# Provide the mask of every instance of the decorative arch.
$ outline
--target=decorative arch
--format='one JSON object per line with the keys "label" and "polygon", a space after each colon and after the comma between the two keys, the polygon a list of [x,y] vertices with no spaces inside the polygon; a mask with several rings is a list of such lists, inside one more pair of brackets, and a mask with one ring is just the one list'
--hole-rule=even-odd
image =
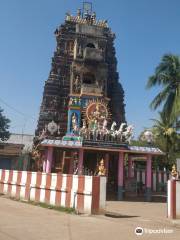
{"label": "decorative arch", "polygon": [[88,73],[84,73],[83,76],[83,83],[86,84],[95,84],[96,83],[96,79],[94,74],[90,72],[86,72]]}
{"label": "decorative arch", "polygon": [[95,45],[93,43],[89,43],[85,46],[91,48],[95,48]]}

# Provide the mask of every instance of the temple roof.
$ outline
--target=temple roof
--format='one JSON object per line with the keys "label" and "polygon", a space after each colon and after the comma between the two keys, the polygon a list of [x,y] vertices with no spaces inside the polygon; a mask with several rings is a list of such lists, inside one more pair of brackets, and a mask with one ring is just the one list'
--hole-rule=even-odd
{"label": "temple roof", "polygon": [[138,152],[144,152],[149,153],[147,152],[152,153],[165,154],[158,148],[153,147],[149,147],[135,146],[129,146],[129,149],[133,151],[133,152],[137,151]]}
{"label": "temple roof", "polygon": [[74,22],[80,24],[87,24],[96,26],[106,28],[108,28],[107,20],[97,20],[96,17],[96,13],[92,11],[92,3],[88,2],[84,2],[83,5],[83,9],[80,9],[80,7],[77,11],[77,15],[76,16],[72,16],[69,12],[65,14],[67,15],[66,16],[65,20],[67,21]]}
{"label": "temple roof", "polygon": [[73,141],[57,140],[45,139],[41,142],[41,146],[50,146],[64,148],[62,147],[69,148],[80,148],[96,150],[109,151],[113,151],[118,152],[116,151],[121,151],[129,153],[145,154],[160,155],[164,155],[164,154],[159,148],[148,146],[150,147],[133,146],[129,146],[125,144],[121,144],[121,146],[120,148],[118,143],[117,146],[117,148],[115,144],[114,143],[113,147],[107,145],[105,146],[97,144],[97,146],[96,147],[93,143],[92,147],[90,146],[83,146],[83,142],[79,139],[79,141]]}

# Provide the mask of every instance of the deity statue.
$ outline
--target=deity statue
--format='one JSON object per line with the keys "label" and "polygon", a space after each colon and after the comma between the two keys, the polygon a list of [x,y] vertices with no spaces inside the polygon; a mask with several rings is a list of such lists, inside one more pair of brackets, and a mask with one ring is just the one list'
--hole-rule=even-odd
{"label": "deity statue", "polygon": [[93,118],[97,119],[98,120],[99,119],[101,114],[99,110],[99,106],[97,103],[96,106],[95,110],[92,114]]}
{"label": "deity statue", "polygon": [[84,138],[86,138],[87,132],[86,121],[87,120],[83,119],[83,125],[80,129],[80,136]]}
{"label": "deity statue", "polygon": [[76,124],[77,126],[77,120],[75,112],[72,116],[72,126],[73,128]]}
{"label": "deity statue", "polygon": [[104,166],[104,159],[102,158],[98,166],[98,176],[105,176],[106,174],[106,170]]}
{"label": "deity statue", "polygon": [[81,86],[80,79],[79,75],[78,74],[74,80],[73,89],[74,93],[80,93]]}
{"label": "deity statue", "polygon": [[78,122],[77,117],[75,113],[73,113],[71,122],[72,124],[72,130],[76,132],[78,129]]}
{"label": "deity statue", "polygon": [[172,179],[178,179],[178,173],[176,169],[176,165],[174,164],[173,164],[171,172]]}
{"label": "deity statue", "polygon": [[87,105],[86,111],[86,115],[88,126],[88,130],[90,133],[90,138],[92,137],[94,141],[99,140],[103,140],[104,137],[107,133],[107,126],[108,112],[107,107],[103,102],[99,102],[99,101],[97,102],[91,102],[88,104]]}
{"label": "deity statue", "polygon": [[73,103],[73,99],[71,98],[70,97],[68,105],[71,106]]}

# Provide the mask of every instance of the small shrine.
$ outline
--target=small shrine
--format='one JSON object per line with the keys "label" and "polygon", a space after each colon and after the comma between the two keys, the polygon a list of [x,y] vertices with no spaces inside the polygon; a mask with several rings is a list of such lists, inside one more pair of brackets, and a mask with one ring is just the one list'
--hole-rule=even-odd
{"label": "small shrine", "polygon": [[57,172],[67,174],[76,174],[106,176],[109,192],[113,191],[119,200],[123,199],[125,191],[125,173],[124,169],[126,160],[128,162],[129,174],[129,178],[134,177],[131,174],[134,162],[133,158],[143,158],[147,164],[146,193],[146,199],[151,200],[151,188],[152,156],[164,154],[159,149],[151,147],[138,147],[130,145],[133,135],[134,125],[126,123],[125,114],[124,93],[117,71],[117,62],[114,45],[115,34],[111,31],[106,20],[97,20],[96,15],[92,10],[92,5],[84,2],[82,11],[79,9],[76,16],[69,14],[66,15],[65,21],[59,28],[55,30],[55,35],[57,42],[56,50],[52,59],[52,65],[48,80],[45,83],[43,96],[36,133],[35,141],[36,149],[38,148],[41,156],[37,164],[38,170],[46,172]]}

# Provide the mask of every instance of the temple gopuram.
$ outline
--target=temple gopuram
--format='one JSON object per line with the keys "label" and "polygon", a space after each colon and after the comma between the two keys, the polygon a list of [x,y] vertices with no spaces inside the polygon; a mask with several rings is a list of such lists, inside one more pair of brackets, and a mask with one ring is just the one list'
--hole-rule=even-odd
{"label": "temple gopuram", "polygon": [[[34,153],[38,160],[38,170],[43,171],[48,173],[53,172],[67,174],[94,175],[107,176],[107,197],[114,194],[118,200],[122,200],[125,193],[125,181],[134,178],[133,171],[135,164],[138,159],[146,163],[146,191],[145,195],[147,200],[151,200],[152,156],[164,154],[159,149],[152,147],[138,147],[130,145],[134,127],[126,122],[125,115],[124,93],[117,70],[117,62],[114,45],[115,34],[111,30],[106,20],[97,20],[96,13],[92,11],[92,5],[87,3],[83,5],[83,9],[78,9],[76,17],[68,13],[65,15],[65,21],[60,27],[55,30],[55,34],[57,45],[52,61],[51,69],[47,80],[45,83],[42,102],[40,111],[35,140],[38,151]],[[128,175],[126,176],[124,168],[128,166]]]}

